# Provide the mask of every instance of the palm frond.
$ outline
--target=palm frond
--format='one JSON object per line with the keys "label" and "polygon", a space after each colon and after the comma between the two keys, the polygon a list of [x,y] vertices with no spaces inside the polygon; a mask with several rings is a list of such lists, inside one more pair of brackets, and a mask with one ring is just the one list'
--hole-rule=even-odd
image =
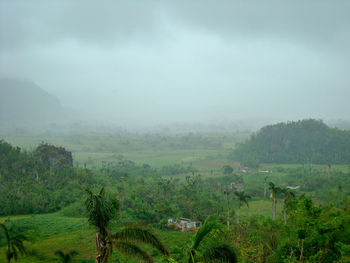
{"label": "palm frond", "polygon": [[89,223],[97,227],[102,234],[105,235],[105,229],[108,225],[111,220],[116,216],[119,209],[119,203],[116,198],[108,197],[106,195],[104,188],[102,187],[98,194],[95,194],[88,188],[85,189],[86,198],[84,202],[88,216]]}
{"label": "palm frond", "polygon": [[12,241],[13,250],[18,250],[22,256],[23,255],[26,254],[26,251],[22,241],[20,241],[14,240],[16,241]]}
{"label": "palm frond", "polygon": [[7,241],[10,240],[9,231],[7,227],[6,228],[5,224],[0,223],[0,226],[5,236]]}
{"label": "palm frond", "polygon": [[117,250],[124,254],[128,256],[136,257],[140,259],[140,260],[144,262],[152,263],[154,262],[151,256],[143,250],[137,246],[129,242],[122,241],[120,242],[115,242],[114,244]]}
{"label": "palm frond", "polygon": [[152,246],[159,250],[162,254],[167,255],[169,255],[169,253],[158,238],[148,230],[137,227],[127,227],[123,229],[112,235],[112,238],[122,241],[132,241],[141,242]]}
{"label": "palm frond", "polygon": [[101,196],[105,196],[105,189],[103,186],[100,190],[99,195]]}
{"label": "palm frond", "polygon": [[203,262],[219,262],[236,263],[237,261],[237,257],[235,252],[229,245],[222,243],[220,244],[215,244],[210,247],[208,247],[206,251],[202,254]]}
{"label": "palm frond", "polygon": [[56,249],[55,254],[59,259],[60,261],[64,263],[71,262],[74,256],[75,256],[79,253],[77,251],[73,250],[66,254],[61,250],[57,250]]}
{"label": "palm frond", "polygon": [[216,220],[211,217],[210,217],[206,219],[203,225],[198,230],[193,240],[192,250],[197,250],[202,241],[209,235],[215,230],[220,230],[222,229],[222,225],[217,222]]}
{"label": "palm frond", "polygon": [[11,251],[11,254],[12,256],[15,260],[16,262],[18,258],[18,254],[16,249],[14,247]]}
{"label": "palm frond", "polygon": [[56,250],[54,254],[58,257],[61,262],[65,262],[65,255],[63,251],[61,250]]}
{"label": "palm frond", "polygon": [[73,250],[69,252],[69,254],[72,258],[73,257],[79,254],[79,252],[75,250]]}

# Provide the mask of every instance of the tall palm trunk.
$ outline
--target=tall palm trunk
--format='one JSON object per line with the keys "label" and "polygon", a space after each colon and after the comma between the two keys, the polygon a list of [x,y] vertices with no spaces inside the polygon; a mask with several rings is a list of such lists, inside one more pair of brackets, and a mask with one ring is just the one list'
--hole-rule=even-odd
{"label": "tall palm trunk", "polygon": [[226,195],[227,210],[227,228],[229,231],[230,222],[229,221],[230,213],[229,202],[228,198],[228,194],[226,192],[225,196]]}
{"label": "tall palm trunk", "polygon": [[229,230],[230,223],[229,220],[229,214],[230,214],[228,209],[227,214],[227,229]]}
{"label": "tall palm trunk", "polygon": [[108,259],[107,260],[106,254],[107,250],[106,247],[106,243],[105,239],[101,234],[97,232],[96,235],[96,251],[97,255],[95,261],[97,263],[106,263]]}
{"label": "tall palm trunk", "polygon": [[238,208],[236,222],[237,220],[237,224],[239,224],[240,210],[240,205]]}
{"label": "tall palm trunk", "polygon": [[302,263],[303,259],[304,245],[304,239],[302,239],[301,242],[301,250],[300,259],[299,259]]}
{"label": "tall palm trunk", "polygon": [[12,262],[11,261],[12,256],[10,250],[10,242],[8,239],[7,246],[7,259],[8,263]]}
{"label": "tall palm trunk", "polygon": [[283,215],[284,213],[284,224],[287,224],[287,213],[286,200],[284,200]]}
{"label": "tall palm trunk", "polygon": [[273,197],[272,204],[272,219],[275,220],[276,218],[276,204],[275,197]]}

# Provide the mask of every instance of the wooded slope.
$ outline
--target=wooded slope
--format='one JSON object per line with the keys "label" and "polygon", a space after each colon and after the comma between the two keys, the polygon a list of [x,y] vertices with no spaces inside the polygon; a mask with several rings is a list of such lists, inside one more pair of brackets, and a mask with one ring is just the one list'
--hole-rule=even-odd
{"label": "wooded slope", "polygon": [[244,143],[238,144],[236,149],[230,154],[229,158],[244,163],[244,164],[253,166],[259,163],[308,163],[331,164],[343,164],[350,163],[350,132],[345,130],[341,130],[329,127],[320,120],[309,119],[295,122],[281,123],[273,125],[265,126]]}

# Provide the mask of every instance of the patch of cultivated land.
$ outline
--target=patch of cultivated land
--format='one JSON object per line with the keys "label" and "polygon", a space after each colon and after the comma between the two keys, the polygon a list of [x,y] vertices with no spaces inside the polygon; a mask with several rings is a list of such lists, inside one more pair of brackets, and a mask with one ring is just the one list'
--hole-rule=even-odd
{"label": "patch of cultivated land", "polygon": [[[54,252],[58,249],[68,252],[68,251],[75,250],[79,252],[75,262],[94,262],[95,250],[95,230],[88,225],[86,218],[75,218],[63,216],[59,213],[39,215],[27,215],[19,216],[1,217],[0,221],[10,220],[20,229],[27,234],[29,241],[25,242],[28,254],[24,257],[19,257],[17,262],[21,263],[48,262],[58,262]],[[169,230],[159,231],[161,230],[153,230],[170,250],[174,249],[178,246],[182,246],[191,234],[191,233],[174,232]],[[3,246],[0,250],[0,260],[5,258]]]}

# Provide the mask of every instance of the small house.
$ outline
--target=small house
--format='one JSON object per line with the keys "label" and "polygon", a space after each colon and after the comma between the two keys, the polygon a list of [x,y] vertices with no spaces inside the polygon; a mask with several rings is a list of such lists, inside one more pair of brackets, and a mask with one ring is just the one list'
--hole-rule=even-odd
{"label": "small house", "polygon": [[191,232],[195,231],[201,226],[201,222],[186,218],[179,218],[179,219],[175,221],[174,219],[170,218],[168,220],[168,225],[173,225],[175,226],[183,232]]}
{"label": "small house", "polygon": [[290,189],[291,190],[295,190],[299,188],[301,186],[287,186],[286,188]]}

